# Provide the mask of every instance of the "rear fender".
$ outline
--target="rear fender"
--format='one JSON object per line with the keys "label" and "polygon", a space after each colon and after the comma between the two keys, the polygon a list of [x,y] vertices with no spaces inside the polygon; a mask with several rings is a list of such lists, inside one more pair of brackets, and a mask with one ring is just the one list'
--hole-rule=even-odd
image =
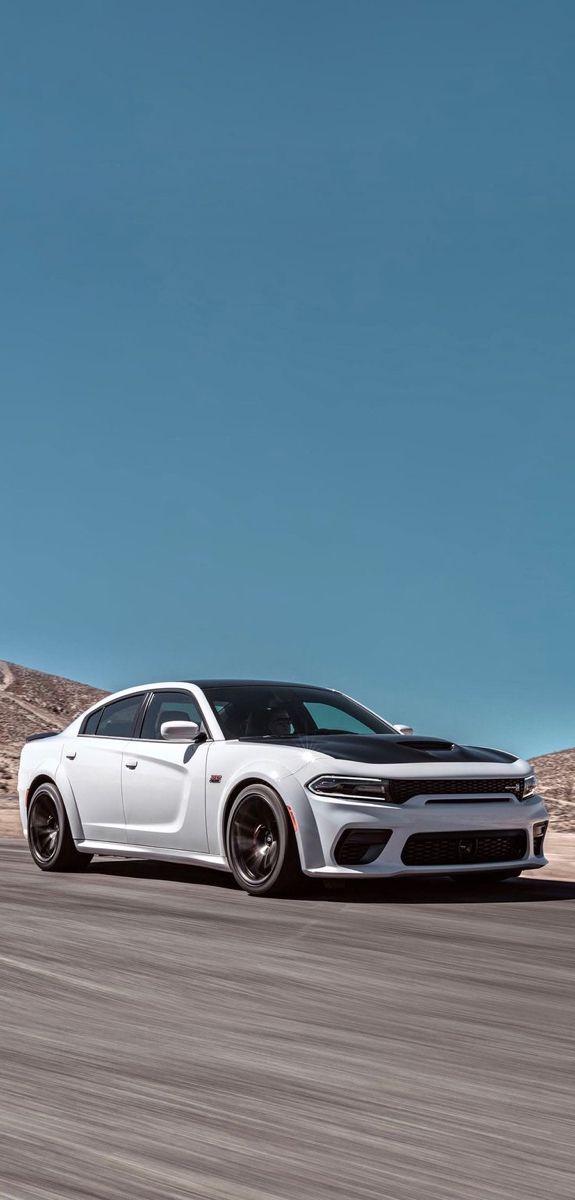
{"label": "rear fender", "polygon": [[55,781],[62,798],[68,819],[72,836],[75,841],[81,841],[85,840],[85,836],[78,809],[73,791],[68,779],[65,768],[62,763],[59,764]]}
{"label": "rear fender", "polygon": [[[61,760],[64,744],[61,740],[56,745],[52,743],[52,752],[33,764],[23,761],[19,779],[19,803],[21,820],[24,833],[27,836],[27,821],[28,807],[34,788],[34,780],[41,777],[47,778],[54,782],[60,793],[67,815],[72,835],[76,842],[84,839],[83,829],[74,795]],[[26,760],[23,752],[22,759]]]}

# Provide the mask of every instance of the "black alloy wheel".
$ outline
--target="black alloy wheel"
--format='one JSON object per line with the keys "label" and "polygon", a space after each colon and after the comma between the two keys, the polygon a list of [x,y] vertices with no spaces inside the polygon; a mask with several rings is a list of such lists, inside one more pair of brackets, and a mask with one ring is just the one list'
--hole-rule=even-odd
{"label": "black alloy wheel", "polygon": [[78,852],[72,837],[64,805],[58,789],[52,783],[41,783],[33,794],[28,810],[28,843],[34,861],[41,870],[50,871],[61,871],[82,870],[91,862],[92,855]]}
{"label": "black alloy wheel", "polygon": [[236,798],[230,813],[226,831],[226,849],[229,864],[236,880],[244,890],[255,895],[284,894],[295,891],[302,878],[295,836],[285,808],[278,795],[265,784],[257,784],[246,787]]}
{"label": "black alloy wheel", "polygon": [[59,813],[52,797],[46,793],[40,793],[31,806],[29,814],[29,833],[31,849],[36,861],[45,865],[49,864],[56,854],[61,837],[61,829]]}

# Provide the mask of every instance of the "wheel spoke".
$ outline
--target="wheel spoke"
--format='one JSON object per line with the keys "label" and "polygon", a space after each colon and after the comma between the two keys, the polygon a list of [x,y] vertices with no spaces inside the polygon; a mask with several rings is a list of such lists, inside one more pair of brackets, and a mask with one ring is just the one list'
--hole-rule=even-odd
{"label": "wheel spoke", "polygon": [[48,862],[56,850],[60,829],[59,816],[52,797],[42,794],[34,803],[30,814],[29,831],[31,845],[37,859]]}
{"label": "wheel spoke", "polygon": [[246,797],[234,816],[230,833],[230,840],[235,862],[241,874],[247,879],[253,882],[264,882],[271,874],[275,868],[279,852],[279,831],[276,814],[270,804],[262,796],[255,795]]}

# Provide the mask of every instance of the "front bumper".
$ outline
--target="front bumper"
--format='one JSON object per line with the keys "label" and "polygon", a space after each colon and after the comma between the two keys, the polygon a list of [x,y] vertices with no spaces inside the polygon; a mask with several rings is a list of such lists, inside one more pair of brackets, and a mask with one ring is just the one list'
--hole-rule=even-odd
{"label": "front bumper", "polygon": [[[512,868],[531,870],[546,866],[547,860],[534,844],[534,827],[548,820],[548,813],[540,797],[534,796],[523,802],[512,800],[497,802],[427,803],[423,796],[402,805],[368,803],[321,797],[308,793],[310,819],[300,831],[300,851],[304,873],[311,876],[347,878],[440,875]],[[407,865],[402,857],[407,840],[414,834],[467,834],[471,829],[479,835],[519,832],[525,832],[524,851],[519,858],[473,861],[463,857],[462,861],[429,865]],[[391,831],[388,842],[371,862],[361,862],[352,866],[342,865],[336,858],[336,850],[344,833],[349,830],[360,830],[366,834],[383,830]]]}

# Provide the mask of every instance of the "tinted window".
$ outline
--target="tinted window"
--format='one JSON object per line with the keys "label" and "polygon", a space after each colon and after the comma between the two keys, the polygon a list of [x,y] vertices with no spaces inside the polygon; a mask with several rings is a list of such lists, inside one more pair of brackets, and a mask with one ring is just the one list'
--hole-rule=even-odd
{"label": "tinted window", "polygon": [[90,715],[86,721],[83,730],[83,734],[88,735],[94,735],[96,731],[99,722],[102,715],[102,709],[99,709]]}
{"label": "tinted window", "polygon": [[356,716],[333,704],[324,703],[306,702],[306,709],[313,719],[319,730],[327,730],[331,732],[351,732],[365,735],[370,731],[364,720],[359,720]]}
{"label": "tinted window", "polygon": [[139,694],[120,699],[106,706],[103,710],[100,722],[97,729],[97,736],[128,738],[132,736],[136,719],[142,703],[143,695]]}
{"label": "tinted window", "polygon": [[254,683],[256,684],[239,684],[205,685],[203,690],[216,715],[224,736],[229,739],[256,737],[286,738],[352,732],[365,735],[370,733],[387,734],[395,733],[392,727],[354,701],[340,694],[318,688]]}
{"label": "tinted window", "polygon": [[155,693],[147,709],[140,735],[142,739],[151,740],[162,740],[160,731],[162,723],[169,721],[192,721],[202,725],[202,717],[196,702],[190,693],[175,691],[164,691]]}

